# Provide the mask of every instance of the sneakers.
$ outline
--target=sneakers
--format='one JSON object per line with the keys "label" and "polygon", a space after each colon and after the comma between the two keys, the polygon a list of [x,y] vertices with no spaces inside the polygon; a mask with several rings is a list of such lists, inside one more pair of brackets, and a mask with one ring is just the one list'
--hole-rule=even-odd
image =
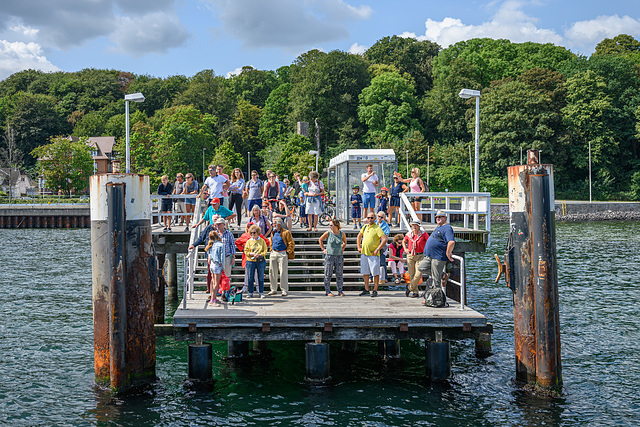
{"label": "sneakers", "polygon": [[372,297],[376,297],[378,296],[378,292],[374,290],[374,291],[371,292],[371,297],[374,298]]}
{"label": "sneakers", "polygon": [[168,229],[167,227],[167,231],[170,232],[173,230],[169,227]]}
{"label": "sneakers", "polygon": [[221,301],[216,298],[214,298],[213,303],[213,305],[219,306],[221,305]]}
{"label": "sneakers", "polygon": [[361,296],[365,296],[370,294],[370,291],[366,290],[364,290],[358,295]]}
{"label": "sneakers", "polygon": [[270,296],[272,296],[277,295],[277,291],[276,290],[272,290],[267,294]]}
{"label": "sneakers", "polygon": [[358,228],[357,224],[354,224],[354,230],[357,230]]}
{"label": "sneakers", "polygon": [[245,286],[239,291],[242,293],[248,293],[248,288],[249,287]]}
{"label": "sneakers", "polygon": [[281,296],[285,297],[286,296],[288,295],[288,292],[284,290],[283,290],[281,294]]}
{"label": "sneakers", "polygon": [[166,227],[161,231],[166,232],[168,231],[168,228]]}
{"label": "sneakers", "polygon": [[253,298],[253,293],[247,293],[246,298]]}
{"label": "sneakers", "polygon": [[420,295],[416,292],[411,292],[408,296],[412,298],[418,298],[419,296]]}
{"label": "sneakers", "polygon": [[189,231],[189,227],[188,226],[184,228],[186,229],[183,231],[188,232]]}
{"label": "sneakers", "polygon": [[260,299],[262,299],[266,298],[266,294],[265,296],[262,292],[260,295]]}

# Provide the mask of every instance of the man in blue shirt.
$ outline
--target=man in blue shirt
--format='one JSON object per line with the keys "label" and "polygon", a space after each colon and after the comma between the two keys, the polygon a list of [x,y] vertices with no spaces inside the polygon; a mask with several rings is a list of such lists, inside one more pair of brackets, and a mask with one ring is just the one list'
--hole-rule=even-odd
{"label": "man in blue shirt", "polygon": [[429,274],[433,280],[432,287],[442,286],[442,278],[448,261],[454,262],[452,255],[455,244],[454,234],[452,226],[447,223],[447,217],[444,211],[440,210],[436,214],[437,227],[427,240],[424,252],[425,257],[418,266],[418,270],[426,274]]}
{"label": "man in blue shirt", "polygon": [[205,221],[208,221],[212,224],[213,215],[218,215],[228,221],[232,221],[237,215],[233,212],[220,204],[220,199],[216,197],[211,199],[210,205],[205,213],[203,217],[197,224],[193,225],[193,229],[197,227]]}

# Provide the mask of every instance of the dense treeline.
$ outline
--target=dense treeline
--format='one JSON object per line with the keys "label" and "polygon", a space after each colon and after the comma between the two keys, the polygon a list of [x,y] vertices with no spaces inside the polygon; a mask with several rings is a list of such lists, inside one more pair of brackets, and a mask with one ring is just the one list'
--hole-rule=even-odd
{"label": "dense treeline", "polygon": [[[316,161],[307,151],[314,149],[317,118],[323,163],[347,148],[394,148],[402,165],[407,154],[409,164],[425,168],[429,157],[431,189],[470,190],[469,156],[474,134],[474,101],[457,97],[461,88],[482,90],[480,117],[481,185],[496,195],[506,194],[506,167],[520,163],[521,150],[540,149],[543,162],[555,164],[558,197],[588,198],[588,147],[591,143],[594,197],[640,200],[640,42],[625,34],[601,42],[590,57],[579,56],[553,44],[521,43],[484,38],[459,42],[445,49],[432,42],[394,36],[379,40],[362,55],[311,50],[298,57],[292,64],[269,72],[245,66],[239,75],[226,78],[206,69],[191,77],[175,76],[160,78],[114,70],[87,69],[73,73],[44,73],[32,70],[21,71],[0,82],[0,129],[14,137],[19,161],[24,168],[34,168],[33,150],[58,135],[91,136],[115,135],[123,156],[125,125],[123,93],[143,92],[146,102],[130,104],[132,169],[155,177],[180,171],[202,176],[202,161],[245,167],[250,152],[252,170],[269,167],[284,175],[296,170],[303,172]],[[298,120],[310,123],[310,139],[294,134]],[[0,153],[7,158],[7,137]]]}

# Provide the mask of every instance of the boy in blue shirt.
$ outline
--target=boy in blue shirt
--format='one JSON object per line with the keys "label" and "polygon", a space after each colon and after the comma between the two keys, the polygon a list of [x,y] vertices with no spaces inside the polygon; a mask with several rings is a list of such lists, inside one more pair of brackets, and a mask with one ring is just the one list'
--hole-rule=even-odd
{"label": "boy in blue shirt", "polygon": [[354,221],[354,229],[362,228],[361,217],[361,206],[363,201],[362,197],[359,193],[359,186],[354,184],[353,189],[353,193],[350,197],[351,210],[351,214]]}

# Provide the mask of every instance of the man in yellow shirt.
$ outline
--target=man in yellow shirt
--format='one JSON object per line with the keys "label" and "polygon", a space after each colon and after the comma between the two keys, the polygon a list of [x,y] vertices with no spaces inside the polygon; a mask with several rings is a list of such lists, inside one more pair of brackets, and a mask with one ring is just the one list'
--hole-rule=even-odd
{"label": "man in yellow shirt", "polygon": [[[357,244],[358,250],[361,254],[361,274],[363,274],[364,284],[365,290],[359,294],[361,296],[370,295],[375,298],[378,294],[377,289],[378,289],[380,270],[380,258],[379,253],[385,246],[387,242],[387,237],[382,229],[375,222],[376,218],[372,209],[366,216],[366,224],[360,231],[357,237]],[[373,292],[369,291],[369,275],[373,276],[374,287]]]}

